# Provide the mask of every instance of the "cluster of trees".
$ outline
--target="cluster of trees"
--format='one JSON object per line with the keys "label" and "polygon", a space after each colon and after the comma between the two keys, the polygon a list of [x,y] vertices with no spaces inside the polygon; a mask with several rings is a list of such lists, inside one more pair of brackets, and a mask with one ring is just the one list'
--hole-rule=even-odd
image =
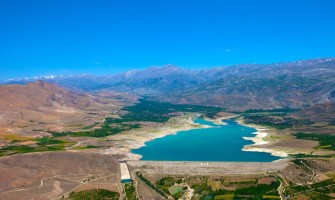
{"label": "cluster of trees", "polygon": [[134,183],[127,183],[123,186],[125,186],[125,189],[127,200],[137,200],[136,195],[135,188],[133,184]]}
{"label": "cluster of trees", "polygon": [[184,112],[196,112],[204,114],[210,116],[212,116],[218,112],[222,111],[222,108],[217,107],[205,106],[196,105],[178,104],[172,104],[164,102],[159,102],[149,101],[142,98],[139,103],[135,105],[123,108],[129,113],[123,116],[122,115],[122,120],[131,121],[145,121],[158,122],[162,123],[167,122],[170,118],[169,113]]}
{"label": "cluster of trees", "polygon": [[77,192],[71,192],[69,196],[69,199],[72,200],[84,200],[99,199],[118,200],[119,198],[119,194],[116,192],[111,191],[103,189],[94,189],[92,190],[83,191]]}
{"label": "cluster of trees", "polygon": [[310,125],[314,123],[314,122],[308,119],[296,119],[287,117],[277,118],[269,116],[245,116],[244,118],[246,123],[250,123],[257,124],[264,126],[268,126],[273,127],[277,129],[282,129],[291,128],[295,126]]}

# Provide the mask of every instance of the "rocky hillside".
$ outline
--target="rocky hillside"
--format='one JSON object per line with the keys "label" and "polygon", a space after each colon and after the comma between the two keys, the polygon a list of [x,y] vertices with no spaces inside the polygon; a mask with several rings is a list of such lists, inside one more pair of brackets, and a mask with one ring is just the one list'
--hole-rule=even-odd
{"label": "rocky hillside", "polygon": [[97,120],[102,120],[104,116],[110,114],[111,105],[115,104],[113,100],[109,100],[93,97],[94,96],[76,93],[62,87],[42,81],[38,81],[23,85],[12,84],[8,85],[0,85],[0,127],[1,133],[16,133],[21,131],[32,132],[34,128],[36,133],[40,130],[46,130],[48,129],[61,131],[70,127],[80,127],[94,123]]}
{"label": "rocky hillside", "polygon": [[327,124],[333,126],[335,126],[335,103],[333,102],[328,102],[326,103],[319,104],[312,106],[312,107],[300,110],[291,114],[293,117],[297,117],[307,119],[309,119],[314,122],[320,124]]}

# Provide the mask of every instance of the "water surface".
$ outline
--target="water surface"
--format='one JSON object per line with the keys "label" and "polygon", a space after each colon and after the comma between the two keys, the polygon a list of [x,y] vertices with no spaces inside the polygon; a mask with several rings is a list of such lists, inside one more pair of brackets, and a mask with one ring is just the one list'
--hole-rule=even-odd
{"label": "water surface", "polygon": [[270,162],[279,159],[279,157],[273,156],[271,154],[262,152],[250,152],[242,151],[243,146],[254,143],[250,141],[245,140],[241,137],[252,137],[257,130],[251,127],[241,125],[233,120],[226,120],[227,125],[218,125],[203,119],[197,119],[193,121],[200,124],[212,126],[211,128],[196,129],[185,131],[181,131],[174,135],[170,135],[144,143],[146,145],[138,149],[133,149],[131,153],[139,154],[143,156],[141,160],[179,161],[226,161],[249,162]]}

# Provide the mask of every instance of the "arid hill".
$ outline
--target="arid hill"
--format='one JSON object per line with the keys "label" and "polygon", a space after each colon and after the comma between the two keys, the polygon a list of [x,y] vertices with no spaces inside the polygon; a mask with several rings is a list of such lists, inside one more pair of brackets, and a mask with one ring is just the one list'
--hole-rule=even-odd
{"label": "arid hill", "polygon": [[82,153],[60,152],[48,152],[46,153],[39,153],[20,155],[9,156],[0,158],[0,172],[1,176],[0,193],[0,200],[6,200],[10,199],[14,200],[25,199],[62,199],[62,195],[67,195],[72,191],[91,190],[89,189],[102,188],[114,191],[119,192],[120,185],[118,176],[119,166],[115,157],[109,155]]}
{"label": "arid hill", "polygon": [[62,131],[90,125],[102,119],[113,112],[113,109],[117,110],[119,106],[119,102],[109,99],[98,98],[90,95],[76,93],[62,87],[42,81],[37,81],[23,85],[14,84],[10,85],[0,85],[0,136],[5,134],[12,133],[31,136],[37,134],[45,134],[37,130],[47,130]]}

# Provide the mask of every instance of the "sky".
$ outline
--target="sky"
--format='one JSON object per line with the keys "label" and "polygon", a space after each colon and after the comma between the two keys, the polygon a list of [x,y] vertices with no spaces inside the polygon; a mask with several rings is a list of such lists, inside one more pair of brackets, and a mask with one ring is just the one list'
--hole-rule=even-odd
{"label": "sky", "polygon": [[160,66],[171,64],[192,69],[208,68],[238,64],[257,63],[271,63],[324,57],[335,57],[335,0],[197,0],[15,0],[0,0],[0,79],[4,79],[48,75],[63,75],[88,73],[101,75],[118,73],[132,69],[141,69],[152,66]]}

